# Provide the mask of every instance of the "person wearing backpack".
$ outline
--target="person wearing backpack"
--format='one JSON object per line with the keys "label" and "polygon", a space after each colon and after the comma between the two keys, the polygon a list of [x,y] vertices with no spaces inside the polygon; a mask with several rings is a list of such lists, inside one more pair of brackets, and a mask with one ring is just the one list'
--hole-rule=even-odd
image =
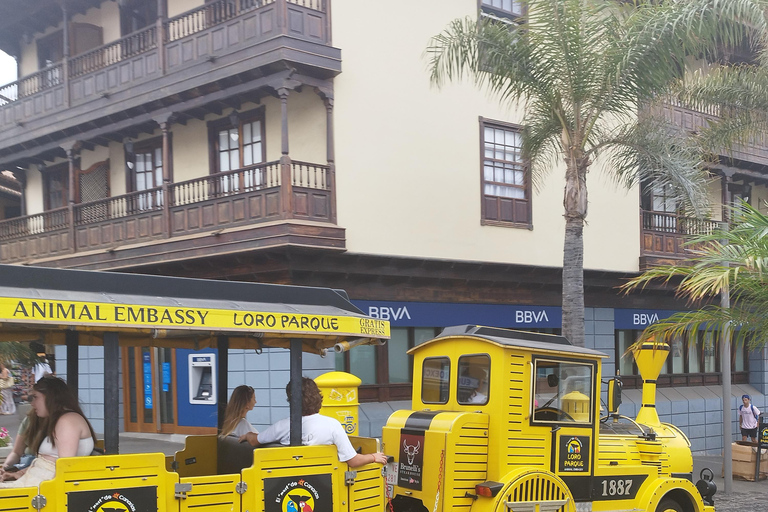
{"label": "person wearing backpack", "polygon": [[742,441],[746,441],[748,436],[752,442],[757,440],[758,419],[760,412],[755,406],[751,404],[751,398],[747,393],[741,396],[743,404],[739,406],[739,421],[742,437]]}

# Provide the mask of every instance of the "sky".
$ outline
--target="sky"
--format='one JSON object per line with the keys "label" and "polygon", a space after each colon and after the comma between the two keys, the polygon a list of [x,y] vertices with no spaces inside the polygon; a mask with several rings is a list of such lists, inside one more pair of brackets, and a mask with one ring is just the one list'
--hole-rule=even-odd
{"label": "sky", "polygon": [[12,82],[16,80],[16,64],[15,60],[4,52],[0,51],[0,85],[6,84]]}

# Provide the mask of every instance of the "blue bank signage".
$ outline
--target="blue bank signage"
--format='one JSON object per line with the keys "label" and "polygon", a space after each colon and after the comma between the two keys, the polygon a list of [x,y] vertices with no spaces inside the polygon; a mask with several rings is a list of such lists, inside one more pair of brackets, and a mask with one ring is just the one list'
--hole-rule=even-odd
{"label": "blue bank signage", "polygon": [[509,305],[406,302],[353,300],[352,302],[366,314],[372,317],[387,320],[395,327],[444,327],[452,325],[471,324],[521,329],[530,328],[560,328],[562,321],[561,307]]}
{"label": "blue bank signage", "polygon": [[657,310],[635,309],[614,309],[614,321],[615,329],[644,329],[653,324],[666,319],[678,311],[671,310]]}

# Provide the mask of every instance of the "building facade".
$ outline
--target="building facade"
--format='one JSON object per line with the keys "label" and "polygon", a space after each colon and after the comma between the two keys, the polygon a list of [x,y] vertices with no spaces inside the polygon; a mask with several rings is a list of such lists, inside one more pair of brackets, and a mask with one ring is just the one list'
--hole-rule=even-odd
{"label": "building facade", "polygon": [[[522,14],[513,0],[396,0],[385,4],[362,0],[50,0],[19,7],[0,20],[0,48],[17,59],[20,79],[0,87],[0,168],[12,172],[23,189],[17,208],[0,221],[0,263],[158,274],[342,288],[364,312],[392,321],[394,337],[385,347],[368,347],[335,357],[304,359],[309,377],[337,368],[362,377],[363,434],[378,435],[390,411],[409,405],[411,369],[406,351],[448,325],[470,323],[558,332],[560,325],[564,166],[555,167],[540,187],[532,187],[520,151],[522,110],[501,104],[469,83],[455,83],[438,90],[430,85],[424,53],[430,39],[455,18],[488,14],[513,20]],[[590,174],[590,213],[584,233],[587,346],[610,354],[606,375],[620,372],[627,384],[622,412],[628,415],[639,401],[637,369],[621,355],[645,325],[688,307],[663,287],[625,296],[615,288],[647,266],[684,259],[684,236],[710,228],[723,219],[723,206],[740,197],[763,209],[768,198],[766,140],[736,149],[725,164],[713,166],[710,190],[714,205],[707,222],[684,218],[663,190],[622,189],[600,172]],[[691,437],[695,451],[719,451],[720,369],[730,363],[736,397],[748,391],[757,407],[765,406],[767,356],[738,347],[724,359],[712,338],[676,339],[668,367],[660,379],[659,415],[681,426]],[[122,348],[124,429],[187,433],[211,430],[216,421],[210,410],[189,409],[188,354],[173,349]],[[261,428],[288,414],[283,390],[288,378],[287,355],[278,351],[234,354],[229,386],[245,383],[256,387],[258,404],[250,419]],[[103,351],[93,346],[81,352],[80,398],[98,431]],[[669,103],[664,109],[671,121],[693,130],[715,113],[691,111]],[[732,397],[724,403],[735,412],[736,402]]]}

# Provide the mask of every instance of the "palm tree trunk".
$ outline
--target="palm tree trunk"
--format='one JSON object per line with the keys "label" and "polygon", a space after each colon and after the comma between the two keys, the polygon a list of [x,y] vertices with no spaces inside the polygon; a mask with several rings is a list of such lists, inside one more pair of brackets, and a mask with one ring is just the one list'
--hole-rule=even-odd
{"label": "palm tree trunk", "polygon": [[563,258],[562,295],[562,333],[572,344],[583,347],[585,343],[583,255],[584,255],[583,232],[584,220],[587,213],[587,201],[586,172],[589,164],[587,159],[580,157],[566,158],[566,184],[564,198],[564,204],[566,224]]}

